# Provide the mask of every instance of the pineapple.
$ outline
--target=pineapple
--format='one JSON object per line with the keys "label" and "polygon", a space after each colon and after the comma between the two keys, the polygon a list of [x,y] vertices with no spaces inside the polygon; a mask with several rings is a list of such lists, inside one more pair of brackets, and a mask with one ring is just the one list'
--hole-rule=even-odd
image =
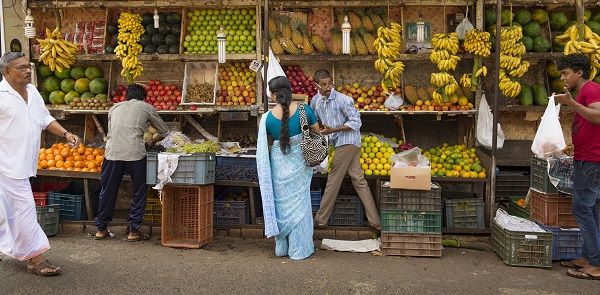
{"label": "pineapple", "polygon": [[430,85],[427,88],[427,92],[430,98],[433,98],[433,94],[436,90],[436,88],[434,86]]}
{"label": "pineapple", "polygon": [[344,21],[344,16],[346,15],[343,9],[335,9],[334,13],[335,13],[337,19],[337,23],[338,27],[341,27]]}
{"label": "pineapple", "polygon": [[313,46],[318,52],[323,53],[327,53],[328,50],[327,45],[324,39],[320,36],[319,35],[313,34],[311,38],[311,42]]}
{"label": "pineapple", "polygon": [[428,93],[427,94],[427,89],[423,87],[418,87],[416,91],[417,93],[418,98],[423,101],[425,101],[430,99]]}
{"label": "pineapple", "polygon": [[270,34],[270,45],[272,50],[275,55],[283,54],[284,52],[284,50],[281,43],[275,34]]}
{"label": "pineapple", "polygon": [[413,105],[415,105],[417,101],[418,99],[419,101],[419,96],[417,91],[414,86],[411,85],[407,85],[404,89],[405,93],[405,98]]}
{"label": "pineapple", "polygon": [[298,54],[301,52],[291,40],[287,38],[283,37],[278,40],[280,41],[285,52],[286,52],[289,54]]}
{"label": "pineapple", "polygon": [[375,30],[381,27],[385,26],[385,22],[383,20],[380,16],[383,12],[383,11],[376,9],[369,11],[369,13],[370,19],[374,26],[374,28]]}
{"label": "pineapple", "polygon": [[302,53],[306,55],[309,55],[314,54],[314,49],[311,43],[311,41],[309,37],[306,34],[301,37],[303,37],[302,48]]}
{"label": "pineapple", "polygon": [[359,10],[359,12],[358,12],[361,18],[361,21],[364,28],[365,29],[369,32],[371,32],[375,30],[374,24],[370,18],[365,12],[364,10]]}
{"label": "pineapple", "polygon": [[274,17],[270,17],[268,23],[268,31],[269,35],[272,35],[277,33],[277,25],[275,21]]}
{"label": "pineapple", "polygon": [[347,14],[348,16],[349,22],[352,28],[352,30],[361,28],[363,24],[362,23],[360,16],[354,12],[350,11],[349,10]]}
{"label": "pineapple", "polygon": [[292,37],[292,30],[290,24],[290,17],[288,16],[286,16],[282,18],[282,27],[281,29],[282,37],[289,39],[293,38]]}
{"label": "pineapple", "polygon": [[341,55],[342,53],[342,38],[341,33],[332,29],[331,47],[330,50],[331,51],[333,55]]}
{"label": "pineapple", "polygon": [[292,35],[291,40],[297,45],[302,45],[304,42],[303,34],[302,33],[302,28],[303,24],[301,21],[297,21],[293,23],[291,28],[292,30]]}
{"label": "pineapple", "polygon": [[378,52],[377,51],[374,44],[375,39],[374,36],[364,30],[359,31],[359,32],[367,48],[369,54],[375,54]]}
{"label": "pineapple", "polygon": [[[356,55],[358,51],[356,44],[354,40],[354,39],[356,39],[351,37],[349,41],[350,49],[350,55]],[[366,51],[366,48],[365,49]]]}
{"label": "pineapple", "polygon": [[352,35],[351,38],[355,46],[358,55],[366,55],[369,53],[367,47],[360,36],[358,35]]}

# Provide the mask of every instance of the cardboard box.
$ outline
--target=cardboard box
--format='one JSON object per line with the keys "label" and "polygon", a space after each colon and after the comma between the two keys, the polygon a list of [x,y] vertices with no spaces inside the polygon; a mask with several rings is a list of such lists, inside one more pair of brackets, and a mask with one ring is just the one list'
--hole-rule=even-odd
{"label": "cardboard box", "polygon": [[390,169],[390,188],[399,189],[427,190],[431,190],[431,169],[428,167],[423,168],[411,167],[396,167]]}

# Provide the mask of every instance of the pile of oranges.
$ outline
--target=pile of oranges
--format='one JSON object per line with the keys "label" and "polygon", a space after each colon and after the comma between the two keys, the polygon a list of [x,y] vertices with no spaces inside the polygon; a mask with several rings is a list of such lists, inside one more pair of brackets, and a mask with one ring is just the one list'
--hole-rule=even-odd
{"label": "pile of oranges", "polygon": [[93,172],[95,173],[100,172],[104,158],[104,149],[88,147],[82,144],[77,147],[72,147],[64,143],[55,143],[49,148],[40,148],[37,169],[61,170],[68,171]]}

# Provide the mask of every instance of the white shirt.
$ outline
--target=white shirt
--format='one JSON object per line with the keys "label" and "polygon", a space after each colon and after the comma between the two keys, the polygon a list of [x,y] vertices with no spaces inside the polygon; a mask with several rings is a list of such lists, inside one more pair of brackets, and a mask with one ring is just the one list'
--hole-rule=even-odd
{"label": "white shirt", "polygon": [[35,87],[31,84],[27,85],[28,99],[26,103],[19,93],[12,88],[5,78],[0,84],[0,174],[15,179],[25,179],[36,175],[39,150],[40,148],[41,133],[54,119],[45,106],[43,99]]}

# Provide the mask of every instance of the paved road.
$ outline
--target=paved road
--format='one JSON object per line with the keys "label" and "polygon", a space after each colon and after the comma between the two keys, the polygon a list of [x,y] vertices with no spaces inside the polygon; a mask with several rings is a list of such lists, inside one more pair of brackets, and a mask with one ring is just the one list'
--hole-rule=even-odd
{"label": "paved road", "polygon": [[52,249],[47,256],[54,263],[63,267],[63,274],[56,277],[43,278],[27,274],[23,263],[0,256],[0,294],[233,294],[445,294],[599,294],[600,283],[573,279],[565,275],[565,270],[556,263],[552,270],[508,267],[501,262],[494,253],[455,249],[444,249],[444,258],[412,258],[375,256],[369,253],[365,254],[345,253],[320,250],[309,259],[297,262],[274,256],[272,240],[258,240],[222,237],[216,238],[213,244],[199,250],[182,250],[161,247],[158,239],[130,244],[119,237],[105,241],[96,241],[79,232],[51,238]]}

